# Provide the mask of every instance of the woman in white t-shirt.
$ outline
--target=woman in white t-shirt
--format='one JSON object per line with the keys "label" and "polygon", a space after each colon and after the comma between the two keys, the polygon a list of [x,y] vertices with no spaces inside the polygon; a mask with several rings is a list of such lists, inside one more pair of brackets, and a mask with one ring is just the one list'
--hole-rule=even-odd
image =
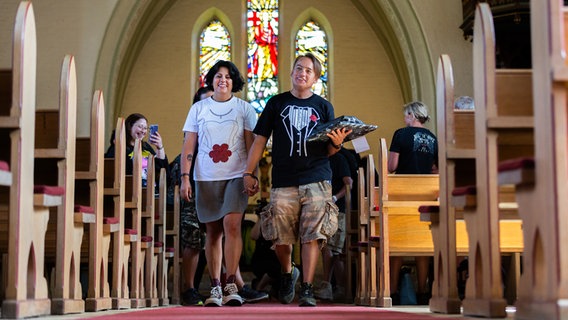
{"label": "woman in white t-shirt", "polygon": [[[241,305],[243,300],[235,283],[235,276],[242,250],[241,221],[248,202],[248,196],[243,191],[243,173],[246,165],[247,155],[253,140],[253,132],[257,117],[254,108],[247,102],[234,96],[233,93],[241,91],[245,82],[236,66],[232,62],[220,60],[212,67],[206,76],[206,84],[214,89],[213,96],[195,103],[191,108],[184,125],[185,138],[182,150],[182,157],[180,162],[182,181],[180,192],[183,199],[187,200],[195,195],[197,213],[200,221],[206,225],[206,240],[205,249],[211,281],[211,296],[206,300],[205,305]],[[221,289],[220,277],[223,256],[225,260],[227,278],[225,287]],[[189,176],[190,166],[195,161],[194,175],[195,185],[195,193],[191,188]],[[195,156],[195,148],[198,143],[199,151]],[[223,250],[223,235],[226,243]]]}

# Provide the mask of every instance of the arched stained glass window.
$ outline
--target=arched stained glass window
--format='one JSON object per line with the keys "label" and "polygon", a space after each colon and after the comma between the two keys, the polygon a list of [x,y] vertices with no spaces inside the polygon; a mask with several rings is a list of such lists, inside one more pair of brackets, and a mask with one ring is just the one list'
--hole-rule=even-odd
{"label": "arched stained glass window", "polygon": [[317,83],[313,87],[313,91],[317,94],[327,99],[328,91],[328,47],[327,38],[325,33],[315,21],[308,21],[301,27],[296,36],[296,57],[306,53],[311,53],[319,59],[322,65],[322,73]]}
{"label": "arched stained glass window", "polygon": [[200,86],[203,86],[205,81],[205,77],[210,68],[219,60],[231,60],[231,41],[230,36],[225,26],[218,20],[212,20],[203,30],[200,37],[200,55],[199,62]]}
{"label": "arched stained glass window", "polygon": [[248,85],[247,96],[247,100],[251,103],[258,113],[262,112],[269,98],[278,93],[278,35],[279,21],[278,0],[247,0],[247,22],[248,44],[247,77]]}

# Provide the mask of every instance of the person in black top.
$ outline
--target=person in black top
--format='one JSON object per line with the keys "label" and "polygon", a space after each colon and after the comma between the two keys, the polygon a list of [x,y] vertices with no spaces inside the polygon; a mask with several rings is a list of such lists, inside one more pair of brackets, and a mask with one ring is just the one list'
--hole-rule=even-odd
{"label": "person in black top", "polygon": [[[416,101],[404,106],[404,119],[406,126],[395,131],[389,150],[388,169],[390,173],[405,174],[430,174],[438,172],[437,164],[438,162],[438,150],[437,137],[423,125],[430,119],[427,108],[422,102]],[[418,285],[417,292],[417,298],[418,304],[427,304],[429,299],[428,277],[429,263],[429,256],[416,257],[417,281]],[[400,272],[402,264],[402,257],[390,257],[391,292],[391,296],[395,304],[399,296],[398,289]]]}
{"label": "person in black top", "polygon": [[[150,154],[154,156],[155,172],[157,173],[155,176],[155,186],[159,186],[159,173],[162,168],[166,169],[167,181],[171,179],[168,160],[164,148],[162,138],[158,131],[154,134],[148,137],[148,142],[142,140],[142,183],[145,188],[147,184],[147,160]],[[136,139],[143,140],[148,132],[148,119],[143,115],[138,113],[134,113],[125,118],[126,142],[126,162],[125,166],[126,174],[132,174],[133,170],[133,157],[134,143]],[[115,144],[111,143],[105,154],[105,158],[114,158],[115,152]]]}
{"label": "person in black top", "polygon": [[334,119],[334,110],[330,102],[313,93],[311,89],[321,74],[321,64],[313,54],[307,54],[296,58],[291,75],[293,88],[289,91],[273,96],[268,102],[253,131],[256,135],[248,156],[246,168],[243,175],[244,190],[251,196],[257,193],[259,188],[258,178],[254,174],[269,139],[272,135],[272,186],[269,205],[261,214],[262,232],[265,239],[273,241],[273,247],[282,267],[281,282],[279,293],[280,303],[288,304],[293,301],[295,285],[299,277],[299,272],[292,262],[292,245],[300,239],[303,277],[299,301],[299,306],[316,306],[312,284],[320,249],[335,232],[337,228],[337,206],[332,202],[331,171],[328,157],[338,152],[345,138],[351,131],[344,128],[335,130],[328,134],[329,140],[325,142],[317,141],[308,143],[307,138],[318,123],[325,123]]}

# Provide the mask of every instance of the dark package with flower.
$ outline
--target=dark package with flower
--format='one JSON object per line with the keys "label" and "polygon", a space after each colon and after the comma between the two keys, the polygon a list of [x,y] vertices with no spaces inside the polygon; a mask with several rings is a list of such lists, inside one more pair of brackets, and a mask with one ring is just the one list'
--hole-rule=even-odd
{"label": "dark package with flower", "polygon": [[326,123],[322,123],[318,124],[310,134],[307,139],[309,141],[326,141],[330,139],[326,134],[336,129],[345,128],[353,130],[349,135],[345,137],[344,142],[352,140],[362,136],[377,129],[378,126],[366,124],[354,116],[341,116]]}

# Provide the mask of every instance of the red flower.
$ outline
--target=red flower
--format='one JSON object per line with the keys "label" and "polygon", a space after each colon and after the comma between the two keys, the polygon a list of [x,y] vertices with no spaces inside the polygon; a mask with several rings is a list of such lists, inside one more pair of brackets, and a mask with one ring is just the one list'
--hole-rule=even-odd
{"label": "red flower", "polygon": [[214,148],[209,152],[209,156],[213,159],[214,163],[218,163],[219,161],[223,162],[227,162],[232,153],[228,148],[228,144],[224,144],[220,145],[216,144],[212,147]]}
{"label": "red flower", "polygon": [[316,115],[312,114],[310,117],[310,120],[314,122],[316,122],[318,119]]}

